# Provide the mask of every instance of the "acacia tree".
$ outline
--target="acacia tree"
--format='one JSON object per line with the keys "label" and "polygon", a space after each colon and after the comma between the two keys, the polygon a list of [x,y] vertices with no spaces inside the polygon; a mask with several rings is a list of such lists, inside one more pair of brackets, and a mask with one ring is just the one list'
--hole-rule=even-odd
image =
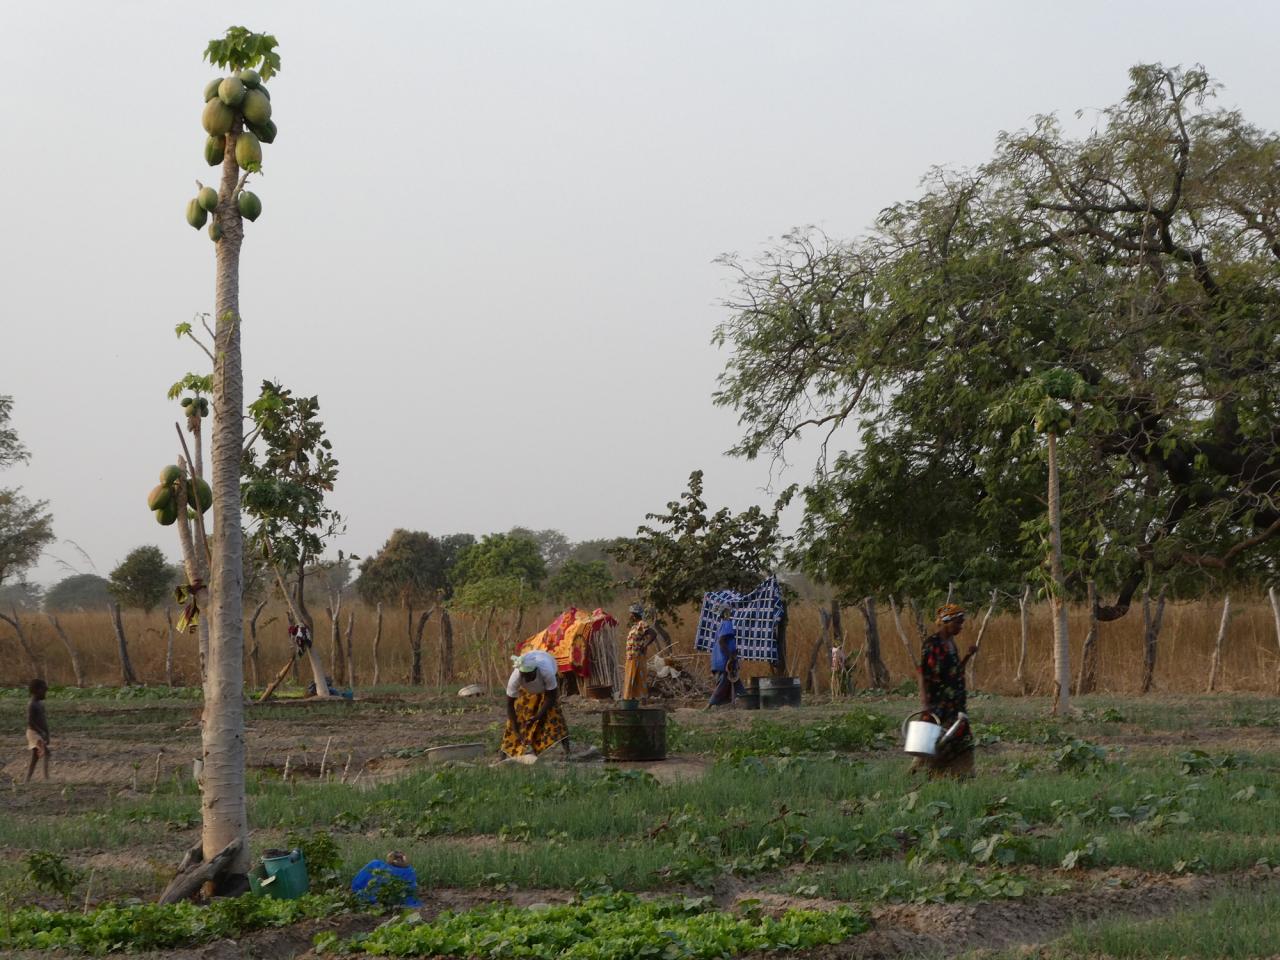
{"label": "acacia tree", "polygon": [[216,250],[212,411],[214,420],[210,454],[214,523],[209,585],[209,646],[204,682],[201,868],[181,872],[162,897],[167,900],[185,896],[203,882],[213,882],[215,889],[243,890],[249,861],[245,779],[243,680],[242,538],[240,496],[240,471],[243,443],[243,385],[239,291],[239,267],[245,220],[255,220],[262,206],[245,188],[248,175],[261,169],[261,143],[274,140],[275,130],[265,83],[281,70],[276,38],[234,26],[208,44],[204,59],[234,75],[212,79],[205,89],[202,122],[207,134],[204,153],[207,164],[221,168],[219,188],[200,186],[198,195],[188,205],[187,222],[201,228],[211,212],[210,236]]}
{"label": "acacia tree", "polygon": [[969,595],[998,585],[1011,593],[1045,559],[1048,432],[1038,434],[1024,393],[1050,370],[1068,370],[1081,385],[1062,405],[1072,418],[1069,432],[1053,432],[1061,491],[1062,582],[1079,596],[1090,578],[1115,599],[1096,608],[1101,621],[1124,616],[1138,587],[1155,572],[1185,592],[1227,577],[1259,579],[1275,568],[1280,517],[1275,495],[1280,486],[1280,283],[1280,139],[1213,105],[1211,81],[1201,70],[1134,67],[1126,99],[1104,111],[1097,130],[1079,141],[1064,135],[1053,117],[1041,117],[1031,130],[1001,136],[994,159],[974,171],[934,171],[921,198],[887,207],[866,239],[844,244],[807,232],[794,233],[754,263],[727,260],[739,274],[738,292],[716,339],[733,350],[715,399],[738,410],[745,431],[736,453],[781,456],[802,433],[822,431],[828,441],[858,448],[822,459],[808,488],[799,542],[839,558],[837,567],[935,596],[951,581]]}
{"label": "acacia tree", "polygon": [[[264,380],[259,398],[248,408],[254,423],[254,442],[245,448],[242,467],[242,495],[246,513],[250,516],[252,544],[275,571],[280,590],[300,623],[304,623],[315,640],[315,623],[306,602],[305,589],[309,565],[323,554],[327,542],[346,528],[340,513],[326,504],[326,497],[334,488],[339,466],[319,415],[318,397],[298,397],[278,383]],[[312,669],[317,697],[329,697],[329,688],[321,659],[314,643],[306,650]],[[292,593],[285,584],[290,574],[294,579]]]}

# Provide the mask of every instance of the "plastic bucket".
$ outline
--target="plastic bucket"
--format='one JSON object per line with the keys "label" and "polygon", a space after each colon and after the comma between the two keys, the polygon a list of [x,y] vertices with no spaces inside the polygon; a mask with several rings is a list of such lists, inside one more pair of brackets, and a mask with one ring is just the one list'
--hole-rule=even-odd
{"label": "plastic bucket", "polygon": [[296,849],[285,854],[273,856],[263,855],[260,865],[251,870],[249,877],[251,887],[255,892],[278,899],[297,899],[309,891],[309,879],[304,858],[300,850]]}

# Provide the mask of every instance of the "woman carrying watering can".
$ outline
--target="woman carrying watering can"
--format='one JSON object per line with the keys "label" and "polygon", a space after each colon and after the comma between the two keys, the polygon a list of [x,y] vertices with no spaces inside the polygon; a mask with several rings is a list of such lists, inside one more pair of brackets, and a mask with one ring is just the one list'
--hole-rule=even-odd
{"label": "woman carrying watering can", "polygon": [[955,642],[964,625],[965,611],[957,604],[946,604],[937,610],[938,631],[924,639],[919,667],[921,703],[926,719],[931,719],[946,731],[956,730],[938,742],[935,756],[917,758],[914,769],[925,768],[931,777],[971,777],[974,772],[974,741],[966,715],[967,705],[965,668],[978,649],[974,644],[962,658]]}

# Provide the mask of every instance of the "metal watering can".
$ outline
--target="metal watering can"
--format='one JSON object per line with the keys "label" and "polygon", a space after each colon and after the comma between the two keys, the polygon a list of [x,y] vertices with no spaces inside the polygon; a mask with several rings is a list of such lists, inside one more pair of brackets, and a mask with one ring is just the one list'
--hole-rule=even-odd
{"label": "metal watering can", "polygon": [[956,736],[967,719],[966,713],[959,713],[955,722],[945,730],[941,725],[932,719],[913,720],[930,711],[920,710],[908,716],[903,722],[902,731],[905,742],[904,752],[910,755],[926,757],[935,757],[940,748]]}

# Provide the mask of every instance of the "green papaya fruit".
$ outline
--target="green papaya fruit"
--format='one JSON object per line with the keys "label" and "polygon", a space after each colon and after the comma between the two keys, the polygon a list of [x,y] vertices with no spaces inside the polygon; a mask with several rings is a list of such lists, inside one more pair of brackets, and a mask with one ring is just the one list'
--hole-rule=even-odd
{"label": "green papaya fruit", "polygon": [[242,169],[251,172],[255,172],[261,169],[262,155],[261,146],[258,139],[252,132],[244,131],[236,138],[235,155],[237,163]]}
{"label": "green papaya fruit", "polygon": [[270,120],[272,110],[270,100],[259,90],[249,90],[244,97],[240,107],[246,121],[251,124],[258,125],[263,125]]}
{"label": "green papaya fruit", "polygon": [[185,408],[191,406],[194,400],[194,397],[184,397],[181,401],[181,406]]}
{"label": "green papaya fruit", "polygon": [[273,120],[269,120],[264,124],[260,125],[256,124],[247,124],[249,128],[259,139],[262,143],[269,144],[273,142],[277,134],[277,127]]}
{"label": "green papaya fruit", "polygon": [[202,113],[202,124],[207,133],[212,137],[225,135],[230,131],[235,121],[236,115],[234,110],[222,102],[220,98],[216,98],[207,102]]}
{"label": "green papaya fruit", "polygon": [[249,88],[257,88],[260,83],[260,76],[257,71],[250,69],[242,69],[237,74],[238,79]]}
{"label": "green papaya fruit", "polygon": [[153,511],[155,518],[160,525],[166,526],[173,525],[177,518],[177,511],[175,505],[171,504],[164,508]]}
{"label": "green papaya fruit", "polygon": [[219,221],[215,219],[209,226],[209,235],[212,241],[216,243],[222,239],[223,233],[223,229]]}
{"label": "green papaya fruit", "polygon": [[204,226],[207,220],[207,212],[199,204],[198,200],[194,198],[188,202],[186,216],[188,223],[194,228],[198,229]]}
{"label": "green papaya fruit", "polygon": [[204,148],[204,155],[207,163],[211,166],[217,166],[223,162],[225,151],[225,136],[208,136]]}
{"label": "green papaya fruit", "polygon": [[223,78],[215,78],[206,84],[204,91],[204,102],[207,102],[217,97],[219,88]]}
{"label": "green papaya fruit", "polygon": [[218,97],[220,101],[229,107],[240,106],[245,99],[247,89],[244,83],[237,77],[227,77],[221,81],[218,90]]}
{"label": "green papaya fruit", "polygon": [[212,493],[209,484],[199,477],[194,485],[189,478],[187,482],[187,500],[189,505],[195,508],[198,495],[200,513],[207,512],[212,503]]}
{"label": "green papaya fruit", "polygon": [[167,486],[174,484],[182,478],[182,470],[176,465],[166,465],[162,470],[160,474],[160,483]]}
{"label": "green papaya fruit", "polygon": [[269,91],[265,85],[261,81],[256,89],[260,92],[270,100],[270,96]]}
{"label": "green papaya fruit", "polygon": [[209,404],[207,399],[201,398],[199,402],[200,412],[201,417],[206,418],[209,416]]}
{"label": "green papaya fruit", "polygon": [[148,495],[147,502],[148,508],[154,511],[168,508],[172,502],[172,489],[171,485],[161,484],[153,488]]}
{"label": "green papaya fruit", "polygon": [[260,199],[253,193],[242,189],[238,196],[237,201],[239,211],[244,218],[252,222],[256,220],[260,214],[262,209],[262,205]]}
{"label": "green papaya fruit", "polygon": [[202,187],[197,196],[197,201],[202,209],[208,212],[213,212],[217,205],[219,199],[217,190],[211,187]]}

